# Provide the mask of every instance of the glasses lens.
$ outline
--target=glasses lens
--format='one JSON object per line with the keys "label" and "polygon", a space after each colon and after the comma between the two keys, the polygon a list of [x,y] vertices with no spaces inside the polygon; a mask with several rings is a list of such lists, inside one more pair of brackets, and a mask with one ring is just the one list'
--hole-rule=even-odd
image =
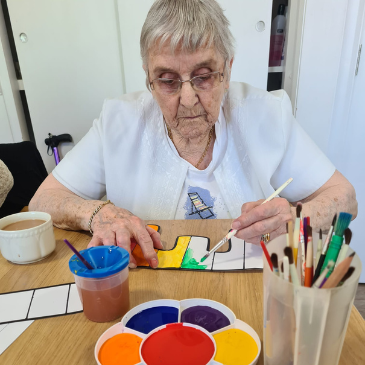
{"label": "glasses lens", "polygon": [[217,87],[220,82],[220,76],[219,72],[215,72],[213,73],[209,73],[194,77],[192,80],[194,87],[198,90],[204,91],[208,91],[216,87]]}
{"label": "glasses lens", "polygon": [[173,94],[177,92],[179,90],[180,86],[180,80],[168,79],[164,79],[160,78],[162,79],[157,79],[153,81],[154,88],[159,92],[167,94]]}

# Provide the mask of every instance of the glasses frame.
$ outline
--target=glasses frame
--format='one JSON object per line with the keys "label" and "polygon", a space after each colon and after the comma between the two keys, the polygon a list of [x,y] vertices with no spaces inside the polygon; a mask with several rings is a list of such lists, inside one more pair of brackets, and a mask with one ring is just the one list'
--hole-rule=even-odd
{"label": "glasses frame", "polygon": [[200,92],[204,92],[204,90],[200,90],[195,88],[195,86],[193,82],[194,79],[204,76],[214,74],[219,74],[220,78],[220,83],[222,83],[224,79],[224,74],[226,66],[226,62],[225,60],[224,65],[223,71],[222,73],[219,71],[215,71],[195,76],[189,80],[174,79],[162,78],[157,78],[153,80],[149,83],[151,90],[155,90],[154,85],[153,87],[153,82],[157,80],[165,80],[163,81],[169,80],[174,81],[178,81],[180,82],[179,87],[176,92],[169,94],[164,94],[167,95],[174,95],[181,91],[182,87],[182,83],[189,82],[194,91]]}

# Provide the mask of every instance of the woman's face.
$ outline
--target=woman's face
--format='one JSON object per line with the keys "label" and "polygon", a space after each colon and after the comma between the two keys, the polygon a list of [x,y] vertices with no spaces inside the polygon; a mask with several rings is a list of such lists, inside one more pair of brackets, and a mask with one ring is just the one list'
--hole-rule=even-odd
{"label": "woman's face", "polygon": [[207,133],[218,119],[221,103],[225,90],[229,88],[229,84],[228,77],[233,60],[224,68],[225,61],[221,55],[213,47],[200,49],[193,53],[189,53],[176,51],[174,55],[170,52],[170,45],[166,44],[163,48],[155,47],[150,51],[148,69],[149,77],[149,81],[160,78],[187,80],[199,75],[215,71],[224,72],[224,79],[218,86],[208,91],[195,91],[189,82],[183,83],[180,91],[172,95],[164,94],[156,90],[152,90],[153,96],[161,108],[163,115],[168,126],[184,138],[196,138]]}

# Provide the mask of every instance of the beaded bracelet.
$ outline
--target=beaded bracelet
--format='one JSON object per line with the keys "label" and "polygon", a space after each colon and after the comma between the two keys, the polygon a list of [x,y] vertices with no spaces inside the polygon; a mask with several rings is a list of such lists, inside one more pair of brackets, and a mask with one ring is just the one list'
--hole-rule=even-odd
{"label": "beaded bracelet", "polygon": [[88,227],[91,234],[93,235],[93,230],[92,232],[91,225],[92,221],[95,216],[100,210],[103,207],[108,204],[110,204],[115,205],[109,200],[106,201],[98,206],[94,211],[91,216],[88,223]]}

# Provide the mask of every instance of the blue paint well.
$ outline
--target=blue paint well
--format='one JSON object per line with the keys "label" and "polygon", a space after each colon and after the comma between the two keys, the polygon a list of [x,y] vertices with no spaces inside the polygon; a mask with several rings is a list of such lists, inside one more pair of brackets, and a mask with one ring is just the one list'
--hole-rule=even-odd
{"label": "blue paint well", "polygon": [[178,322],[178,308],[165,306],[155,307],[146,309],[140,312],[135,315],[126,323],[126,327],[138,331],[142,333],[147,334],[156,328],[163,325]]}

